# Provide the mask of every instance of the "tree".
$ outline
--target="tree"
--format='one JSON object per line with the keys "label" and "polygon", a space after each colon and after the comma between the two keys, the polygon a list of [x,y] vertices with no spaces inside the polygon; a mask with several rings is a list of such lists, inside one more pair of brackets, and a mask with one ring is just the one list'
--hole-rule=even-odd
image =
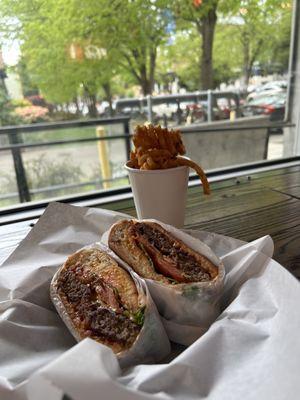
{"label": "tree", "polygon": [[[48,100],[62,103],[76,98],[79,88],[81,93],[86,99],[90,116],[96,116],[96,97],[100,90],[111,104],[114,77],[121,73],[124,80],[139,84],[144,95],[152,93],[153,89],[158,46],[168,37],[167,27],[170,22],[170,15],[161,8],[163,0],[137,0],[133,1],[115,0],[88,0],[84,2],[77,0],[50,0],[46,2],[42,0],[16,0],[13,4],[8,0],[1,0],[1,13],[6,16],[7,31],[11,32],[16,31],[18,39],[22,42],[21,50],[29,73]],[[76,49],[80,49],[83,55],[87,47],[93,46],[104,51],[102,59],[81,57],[76,60],[69,59],[68,52],[71,46]],[[17,17],[17,29],[8,25],[15,23]]]}
{"label": "tree", "polygon": [[28,68],[26,64],[26,61],[21,57],[16,66],[11,68],[19,75],[22,87],[23,94],[25,97],[28,96],[38,95],[39,94],[39,90],[37,86],[34,82],[34,80],[28,70]]}
{"label": "tree", "polygon": [[264,65],[267,70],[271,69],[271,72],[275,70],[282,73],[287,72],[288,68],[290,47],[291,33],[291,26],[292,6],[291,2],[285,2],[280,5],[277,11],[274,20],[273,27],[274,27],[270,33],[272,38],[264,48],[258,59],[261,64]]}
{"label": "tree", "polygon": [[17,115],[14,114],[14,108],[10,101],[7,91],[4,85],[6,85],[4,83],[0,84],[0,126],[11,125],[19,124],[20,120]]}
{"label": "tree", "polygon": [[241,44],[239,40],[239,33],[238,29],[234,24],[219,22],[216,28],[213,51],[214,63],[213,67],[214,81],[215,86],[218,86],[222,83],[229,83],[240,77],[242,71],[243,63]]}
{"label": "tree", "polygon": [[[93,58],[72,59],[70,55],[71,46],[81,46],[83,50],[90,45],[102,46],[101,38],[91,42],[92,35],[87,34],[91,28],[87,20],[83,21],[76,0],[65,1],[61,0],[50,0],[46,2],[42,0],[18,0],[12,4],[7,0],[1,0],[1,12],[8,16],[15,18],[6,18],[7,31],[16,33],[18,39],[21,43],[21,49],[24,63],[34,82],[49,101],[60,103],[68,102],[76,98],[79,91],[86,100],[90,116],[94,117],[97,113],[96,106],[96,97],[100,87],[105,87],[105,91],[110,95],[108,90],[111,80],[116,72],[116,64],[109,53],[100,58]],[[17,26],[10,26],[15,23],[17,16]]]}
{"label": "tree", "polygon": [[281,0],[242,0],[237,2],[228,15],[228,20],[234,21],[238,31],[238,37],[240,42],[243,59],[243,70],[244,86],[247,87],[252,70],[255,62],[259,60],[270,60],[275,57],[276,49],[284,39],[286,44],[287,32],[289,36],[290,22],[290,7],[283,7],[283,4],[287,6],[290,2],[283,3]]}
{"label": "tree", "polygon": [[200,61],[200,54],[199,50],[200,46],[200,39],[198,34],[194,28],[189,29],[191,30],[179,30],[174,36],[173,41],[160,47],[158,55],[157,82],[164,84],[168,76],[174,77],[178,77],[180,86],[183,87],[189,91],[195,91],[199,89],[200,81],[199,71]]}
{"label": "tree", "polygon": [[[172,43],[167,44],[160,49],[158,60],[158,79],[163,80],[164,74],[168,71],[173,72],[179,79],[179,83],[189,91],[195,91],[199,89],[200,81],[199,68],[201,68],[201,50],[199,50],[201,42],[201,38],[195,28],[191,27],[189,30],[178,30]],[[219,22],[216,28],[214,39],[213,54],[213,76],[214,86],[218,86],[220,83],[232,81],[240,76],[242,69],[243,62],[241,45],[238,36],[239,32],[237,26],[232,24]]]}
{"label": "tree", "polygon": [[185,30],[189,25],[194,26],[201,39],[200,43],[201,49],[200,53],[201,57],[200,66],[200,89],[205,90],[210,89],[214,87],[213,76],[213,46],[216,23],[217,23],[217,9],[219,0],[196,0],[192,1],[176,0],[173,5],[173,11],[179,24],[182,23]]}
{"label": "tree", "polygon": [[168,27],[172,21],[172,16],[164,7],[165,1],[161,0],[134,0],[136,1],[113,0],[109,2],[102,0],[101,7],[99,7],[99,13],[93,17],[94,25],[101,29],[107,47],[115,56],[123,70],[129,75],[132,82],[139,84],[144,95],[151,94],[154,86],[158,47],[164,43],[168,36]]}
{"label": "tree", "polygon": [[0,126],[5,125],[9,123],[10,117],[11,108],[9,105],[9,100],[6,92],[3,88],[1,84],[0,87]]}
{"label": "tree", "polygon": [[[169,65],[172,72],[176,72],[182,84],[190,90],[212,88],[222,81],[236,75],[239,68],[239,63],[243,64],[245,83],[248,79],[255,61],[262,60],[267,63],[273,58],[280,60],[282,49],[288,40],[288,29],[278,29],[278,24],[285,27],[289,18],[283,18],[282,0],[172,0],[84,0],[14,0],[0,0],[0,13],[5,16],[3,26],[10,36],[17,37],[20,43],[27,77],[31,77],[30,85],[36,85],[49,101],[60,103],[72,101],[80,94],[86,100],[90,116],[96,116],[96,100],[100,93],[111,103],[113,94],[129,85],[139,85],[144,95],[152,93],[159,58],[159,75],[163,76],[167,71],[163,71],[164,66]],[[101,56],[87,56],[88,48],[99,49]],[[69,56],[75,48],[76,58]],[[284,41],[281,32],[285,32]],[[173,46],[170,39],[174,39]]]}

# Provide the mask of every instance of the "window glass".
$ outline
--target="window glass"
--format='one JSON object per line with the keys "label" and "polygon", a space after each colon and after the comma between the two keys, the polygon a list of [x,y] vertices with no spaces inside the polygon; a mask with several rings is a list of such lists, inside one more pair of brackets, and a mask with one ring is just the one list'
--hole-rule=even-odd
{"label": "window glass", "polygon": [[128,135],[137,124],[152,123],[171,128],[179,126],[182,130],[188,156],[194,159],[206,170],[295,155],[293,121],[287,119],[287,109],[291,95],[289,63],[293,6],[293,1],[273,0],[222,0],[218,1],[200,0],[125,0],[119,1],[97,0],[0,0],[0,209],[20,203],[106,190],[129,185],[123,166],[129,156],[130,146]]}

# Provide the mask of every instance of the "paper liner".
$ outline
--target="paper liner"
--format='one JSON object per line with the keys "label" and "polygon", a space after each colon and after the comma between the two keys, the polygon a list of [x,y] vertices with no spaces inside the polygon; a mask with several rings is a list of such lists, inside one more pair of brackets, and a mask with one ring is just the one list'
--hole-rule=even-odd
{"label": "paper liner", "polygon": [[[146,362],[151,363],[159,361],[170,353],[170,344],[156,308],[152,300],[147,287],[141,279],[132,271],[128,271],[136,286],[138,293],[138,299],[141,306],[145,306],[144,321],[142,328],[131,348],[116,354],[122,368]],[[63,266],[54,274],[50,287],[50,293],[51,299],[57,311],[71,333],[78,342],[82,340],[67,311],[57,291],[57,282],[60,274],[63,268]],[[96,243],[82,248],[75,253],[85,249],[98,249],[107,253],[118,262],[119,266],[121,267],[119,260],[112,251],[101,243]]]}
{"label": "paper liner", "polygon": [[180,400],[219,399],[242,400],[273,399],[295,400],[300,392],[300,344],[298,332],[300,324],[300,314],[297,306],[300,302],[300,284],[283,266],[271,258],[273,253],[272,240],[268,235],[247,244],[236,239],[213,233],[192,230],[188,232],[209,245],[224,263],[226,274],[221,300],[222,313],[203,336],[187,348],[173,344],[173,352],[159,364],[141,364],[129,369],[120,369],[118,360],[110,348],[90,339],[76,343],[53,306],[49,294],[50,282],[55,272],[68,256],[87,244],[97,242],[102,234],[115,222],[130,216],[101,209],[76,207],[66,204],[52,203],[28,235],[0,268],[0,400],[97,400],[101,399],[126,400]]}
{"label": "paper liner", "polygon": [[[223,286],[225,275],[225,270],[222,262],[206,244],[199,240],[178,229],[153,219],[137,220],[143,222],[156,222],[191,248],[208,258],[211,262],[219,268],[219,274],[214,280],[207,282],[200,282],[184,284],[168,285],[149,279],[144,279],[147,285],[153,299],[162,318],[163,323],[169,337],[174,342],[185,345],[189,345],[202,335],[216,319],[220,312],[219,301]],[[108,239],[112,226],[109,231],[105,232],[101,239],[104,244],[108,246]],[[128,271],[134,271],[128,264],[124,264]]]}

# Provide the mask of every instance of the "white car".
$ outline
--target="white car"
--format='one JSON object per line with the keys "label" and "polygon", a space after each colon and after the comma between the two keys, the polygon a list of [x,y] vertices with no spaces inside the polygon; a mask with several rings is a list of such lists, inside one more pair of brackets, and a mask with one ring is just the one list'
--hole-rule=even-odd
{"label": "white car", "polygon": [[255,98],[256,96],[269,93],[269,92],[273,92],[273,93],[285,91],[287,90],[287,81],[282,80],[280,81],[274,81],[268,82],[256,88],[255,91],[251,92],[247,97],[247,101],[249,101]]}

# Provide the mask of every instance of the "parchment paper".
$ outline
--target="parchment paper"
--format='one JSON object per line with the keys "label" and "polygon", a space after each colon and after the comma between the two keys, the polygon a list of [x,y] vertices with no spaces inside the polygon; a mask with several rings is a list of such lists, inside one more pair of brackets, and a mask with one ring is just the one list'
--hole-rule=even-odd
{"label": "parchment paper", "polygon": [[222,301],[223,312],[203,336],[186,349],[180,348],[173,360],[160,364],[141,364],[129,370],[121,371],[116,358],[111,350],[89,339],[76,344],[52,306],[49,296],[49,283],[56,269],[68,255],[83,246],[95,242],[115,222],[124,216],[106,211],[80,208],[55,203],[50,205],[35,227],[0,269],[0,305],[1,309],[0,328],[0,400],[58,400],[70,398],[74,400],[128,399],[171,399],[248,400],[252,399],[295,400],[300,396],[300,343],[299,338],[300,314],[300,289],[298,281],[275,261],[271,259],[273,246],[271,238],[265,237],[248,244],[218,235],[203,233],[197,233],[222,259],[227,273]]}

